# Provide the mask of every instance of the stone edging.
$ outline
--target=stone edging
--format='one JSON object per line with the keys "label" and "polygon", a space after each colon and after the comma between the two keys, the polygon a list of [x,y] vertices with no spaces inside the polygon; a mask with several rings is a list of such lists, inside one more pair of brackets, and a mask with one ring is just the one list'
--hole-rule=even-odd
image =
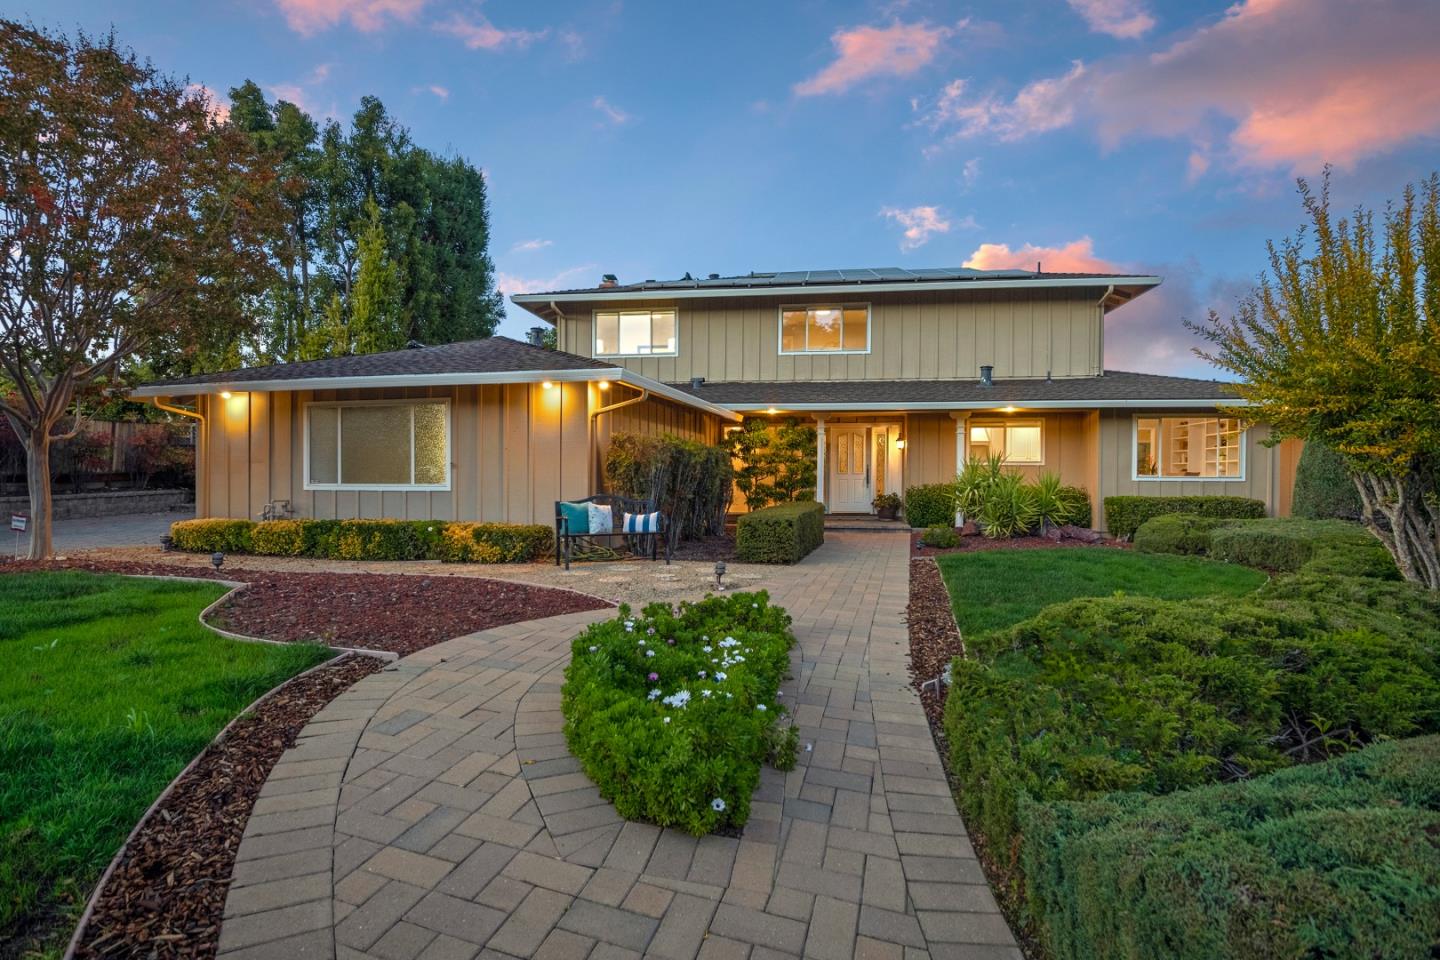
{"label": "stone edging", "polygon": [[[237,723],[286,686],[317,671],[336,665],[352,656],[361,655],[346,649],[333,657],[289,678],[262,694],[234,716],[201,751],[196,754],[155,799],[136,823],[119,848],[93,889],[61,960],[72,960],[93,915],[99,896],[129,850],[131,844],[142,829],[173,792],[178,785],[213,747],[223,742]],[[149,577],[155,579],[173,579],[194,580],[199,578],[177,578]],[[211,584],[215,580],[203,580]]]}

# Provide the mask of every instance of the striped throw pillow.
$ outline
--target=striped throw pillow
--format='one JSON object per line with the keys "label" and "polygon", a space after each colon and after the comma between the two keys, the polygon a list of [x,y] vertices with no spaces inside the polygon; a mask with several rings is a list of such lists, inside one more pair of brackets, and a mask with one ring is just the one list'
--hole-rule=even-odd
{"label": "striped throw pillow", "polygon": [[623,533],[630,534],[659,533],[661,513],[657,512],[642,514],[633,514],[626,512],[623,519]]}

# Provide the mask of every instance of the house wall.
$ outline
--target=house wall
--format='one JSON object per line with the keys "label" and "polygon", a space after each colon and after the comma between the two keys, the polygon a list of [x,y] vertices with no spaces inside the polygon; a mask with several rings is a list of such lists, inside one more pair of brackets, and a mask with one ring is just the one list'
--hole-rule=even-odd
{"label": "house wall", "polygon": [[[522,384],[350,391],[309,391],[238,394],[227,400],[216,396],[199,398],[205,417],[202,460],[197,473],[197,513],[202,516],[258,518],[267,501],[288,499],[302,518],[372,518],[552,522],[554,500],[588,496],[592,491],[589,409],[595,389],[586,383],[558,383],[548,390],[537,384]],[[441,492],[304,490],[302,407],[312,401],[426,398],[445,398],[451,401],[451,490]]]}
{"label": "house wall", "polygon": [[[1031,478],[1046,472],[1057,473],[1065,484],[1084,488],[1093,494],[1097,487],[1095,472],[1096,428],[1093,411],[1018,414],[1012,419],[1041,420],[1045,462],[1040,465],[1017,465],[1009,468]],[[957,473],[956,445],[957,420],[947,413],[931,414],[909,414],[907,484],[914,485],[951,481]],[[1003,416],[972,414],[972,420],[1004,420]]]}
{"label": "house wall", "polygon": [[[1288,500],[1294,477],[1293,467],[1285,469],[1282,460],[1282,446],[1266,447],[1262,443],[1270,434],[1269,426],[1263,424],[1251,425],[1245,432],[1243,480],[1134,480],[1133,422],[1138,416],[1179,416],[1187,412],[1170,409],[1152,411],[1112,409],[1098,411],[1100,472],[1099,494],[1096,498],[1094,524],[1097,529],[1104,529],[1103,497],[1120,495],[1191,496],[1223,495],[1246,497],[1265,501],[1269,515],[1280,515],[1282,507],[1288,510]],[[1214,412],[1199,410],[1190,413]]]}
{"label": "house wall", "polygon": [[[977,378],[980,364],[993,364],[997,378],[1079,377],[1099,375],[1102,363],[1102,314],[1097,290],[1037,290],[1033,291],[919,292],[912,294],[861,294],[849,298],[771,297],[605,303],[604,309],[675,308],[679,325],[677,357],[616,358],[615,363],[664,382],[682,382],[697,376],[713,381],[868,380]],[[779,310],[781,305],[841,303],[871,303],[871,346],[869,354],[796,356],[779,354]],[[557,348],[584,356],[593,356],[593,304],[571,302],[560,306],[565,315],[557,325]]]}

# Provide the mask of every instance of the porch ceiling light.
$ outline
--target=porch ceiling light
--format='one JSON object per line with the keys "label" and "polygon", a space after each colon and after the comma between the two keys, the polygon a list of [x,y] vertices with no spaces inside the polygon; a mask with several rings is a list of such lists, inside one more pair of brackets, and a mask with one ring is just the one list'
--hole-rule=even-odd
{"label": "porch ceiling light", "polygon": [[221,398],[227,400],[231,399],[233,395],[231,391],[222,391],[220,394]]}
{"label": "porch ceiling light", "polygon": [[603,391],[609,390],[611,385],[609,381],[605,380],[598,381],[598,388]]}
{"label": "porch ceiling light", "polygon": [[554,385],[552,381],[546,380],[542,382],[542,387],[547,390],[552,389]]}
{"label": "porch ceiling light", "polygon": [[766,410],[767,414],[773,416],[779,412],[776,407],[771,407]]}
{"label": "porch ceiling light", "polygon": [[1007,414],[1018,412],[1019,408],[1012,405],[1008,405],[1001,408],[1000,411]]}

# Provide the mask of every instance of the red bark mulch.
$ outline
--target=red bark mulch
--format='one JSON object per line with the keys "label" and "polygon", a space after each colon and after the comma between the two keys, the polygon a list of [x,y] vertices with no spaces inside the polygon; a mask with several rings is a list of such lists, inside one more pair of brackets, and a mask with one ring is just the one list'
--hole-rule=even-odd
{"label": "red bark mulch", "polygon": [[299,731],[323,707],[358,680],[383,668],[384,662],[373,657],[352,656],[334,665],[323,667],[287,683],[235,724],[222,742],[212,745],[144,824],[100,894],[76,956],[80,958],[155,958],[159,960],[200,960],[214,956],[236,852],[257,796],[282,752],[295,744]]}
{"label": "red bark mulch", "polygon": [[474,577],[445,577],[360,573],[275,573],[235,568],[221,571],[133,562],[74,560],[39,563],[0,563],[0,572],[52,569],[75,569],[124,574],[155,574],[232,580],[251,584],[212,614],[212,625],[234,632],[286,642],[307,641],[393,652],[403,656],[451,638],[502,625],[535,618],[612,607],[609,602],[575,592]]}
{"label": "red bark mulch", "polygon": [[942,673],[952,659],[964,654],[964,645],[953,615],[950,597],[938,567],[932,558],[911,560],[909,599],[906,616],[910,643],[910,673],[928,719],[937,738],[943,737],[942,720],[945,690],[922,689],[922,684]]}

